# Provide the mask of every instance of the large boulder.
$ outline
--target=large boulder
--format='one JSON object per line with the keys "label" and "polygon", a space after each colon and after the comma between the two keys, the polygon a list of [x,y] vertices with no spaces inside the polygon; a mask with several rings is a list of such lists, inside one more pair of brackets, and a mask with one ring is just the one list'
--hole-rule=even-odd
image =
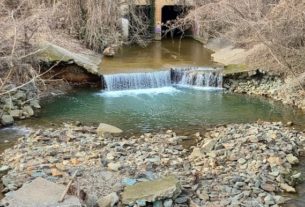
{"label": "large boulder", "polygon": [[1,124],[5,126],[8,126],[13,124],[14,122],[14,120],[12,116],[10,115],[3,115],[1,118]]}
{"label": "large boulder", "polygon": [[142,182],[131,186],[127,186],[124,190],[122,194],[122,203],[126,205],[133,205],[137,203],[141,203],[152,202],[169,198],[176,198],[181,192],[181,187],[179,181],[173,176],[169,176],[153,181]]}
{"label": "large boulder", "polygon": [[97,129],[97,134],[101,137],[105,136],[105,134],[119,134],[123,132],[122,130],[114,126],[107,124],[101,123]]}

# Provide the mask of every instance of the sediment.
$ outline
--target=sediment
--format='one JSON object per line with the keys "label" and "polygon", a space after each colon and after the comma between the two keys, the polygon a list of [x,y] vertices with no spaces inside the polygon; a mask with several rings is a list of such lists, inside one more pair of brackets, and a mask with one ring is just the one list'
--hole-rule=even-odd
{"label": "sediment", "polygon": [[[88,206],[96,205],[101,198],[113,198],[120,207],[123,201],[121,195],[128,194],[128,202],[133,205],[176,206],[274,206],[282,204],[285,200],[279,193],[284,192],[295,192],[294,187],[301,177],[300,173],[292,170],[293,165],[299,164],[298,157],[304,153],[304,145],[305,137],[303,133],[285,127],[280,123],[273,123],[262,122],[251,124],[234,124],[211,128],[204,134],[197,133],[192,136],[180,136],[170,130],[163,134],[152,134],[148,133],[141,136],[134,136],[127,139],[120,136],[114,137],[109,135],[101,137],[98,135],[95,127],[65,125],[62,129],[46,129],[36,131],[25,137],[20,138],[14,147],[5,151],[2,155],[2,162],[1,172],[7,173],[2,179],[6,192],[18,189],[25,183],[39,177],[61,184],[67,184],[72,174],[78,169],[77,179],[74,183],[74,188],[82,192],[80,200]],[[152,187],[150,197],[143,198],[126,191],[128,187],[141,183],[155,181],[161,183],[157,189],[162,189],[162,193]],[[191,148],[184,148],[181,143],[188,139],[195,139],[196,145]],[[168,186],[168,181],[162,181],[168,176],[177,178],[179,183],[175,184],[174,180]]]}

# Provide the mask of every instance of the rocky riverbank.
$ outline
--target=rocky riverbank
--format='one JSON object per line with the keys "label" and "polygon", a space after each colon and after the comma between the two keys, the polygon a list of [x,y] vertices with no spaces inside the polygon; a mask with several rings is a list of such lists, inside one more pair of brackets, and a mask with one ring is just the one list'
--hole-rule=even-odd
{"label": "rocky riverbank", "polygon": [[2,126],[6,126],[11,125],[13,124],[15,120],[25,119],[33,116],[35,112],[36,109],[40,109],[41,107],[38,100],[37,95],[37,89],[33,85],[29,84],[19,89],[14,90],[15,87],[16,89],[16,85],[12,84],[9,85],[8,84],[4,90],[5,91],[13,90],[12,91],[12,92],[1,96],[0,101],[0,127]]}
{"label": "rocky riverbank", "polygon": [[[0,171],[7,174],[1,179],[5,187],[4,192],[15,191],[25,183],[40,177],[59,184],[67,184],[73,173],[77,172],[77,180],[73,183],[73,191],[85,206],[112,206],[116,205],[147,206],[238,206],[278,206],[286,200],[278,194],[284,192],[295,192],[294,185],[303,176],[299,173],[292,171],[292,166],[298,163],[298,157],[304,150],[305,137],[303,133],[286,128],[280,123],[257,123],[255,124],[234,124],[226,126],[211,128],[204,134],[197,133],[192,136],[180,136],[169,130],[163,134],[147,134],[126,139],[121,136],[112,136],[106,133],[101,133],[94,127],[65,125],[63,129],[47,129],[36,131],[25,137],[20,138],[17,144],[3,153]],[[197,144],[192,148],[183,148],[182,143],[193,138]]]}
{"label": "rocky riverbank", "polygon": [[258,71],[244,72],[225,76],[224,88],[232,92],[237,93],[241,93],[245,94],[254,95],[264,96],[275,100],[280,101],[284,104],[294,106],[305,111],[305,91],[296,87],[289,87],[285,80],[280,76],[272,74],[269,74],[263,71],[257,70]]}

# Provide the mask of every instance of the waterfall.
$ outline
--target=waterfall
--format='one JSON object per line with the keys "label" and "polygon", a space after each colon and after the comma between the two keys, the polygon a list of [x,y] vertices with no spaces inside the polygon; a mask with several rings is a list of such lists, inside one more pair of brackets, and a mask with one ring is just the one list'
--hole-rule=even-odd
{"label": "waterfall", "polygon": [[169,71],[157,71],[159,72],[137,73],[126,73],[120,74],[104,75],[104,79],[107,91],[116,91],[125,90],[138,89],[159,88],[169,86],[171,86],[171,72]]}
{"label": "waterfall", "polygon": [[178,85],[186,86],[207,87],[222,88],[223,80],[223,78],[221,70],[214,69],[208,68],[185,68],[183,69],[174,69],[172,73],[172,82]]}
{"label": "waterfall", "polygon": [[204,88],[222,88],[223,77],[221,71],[209,68],[182,68],[178,69],[174,69],[165,71],[152,72],[140,73],[127,73],[106,75],[102,76],[105,83],[105,90],[110,91],[121,91],[125,90],[146,89],[161,88],[166,87],[170,87],[174,85],[183,86],[192,86]]}

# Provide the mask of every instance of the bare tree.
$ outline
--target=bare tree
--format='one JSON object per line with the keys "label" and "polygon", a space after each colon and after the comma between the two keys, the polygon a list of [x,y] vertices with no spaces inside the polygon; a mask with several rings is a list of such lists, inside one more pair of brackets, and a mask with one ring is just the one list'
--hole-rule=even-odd
{"label": "bare tree", "polygon": [[216,37],[224,36],[232,41],[237,47],[250,48],[254,45],[261,44],[260,50],[249,59],[249,63],[255,67],[263,67],[282,72],[288,75],[294,76],[300,86],[304,84],[304,75],[297,75],[305,72],[305,12],[305,2],[301,0],[210,0],[196,1],[197,6],[183,18],[185,19],[180,19],[174,24],[179,25],[191,25],[195,23],[200,25],[201,31],[206,40]]}

